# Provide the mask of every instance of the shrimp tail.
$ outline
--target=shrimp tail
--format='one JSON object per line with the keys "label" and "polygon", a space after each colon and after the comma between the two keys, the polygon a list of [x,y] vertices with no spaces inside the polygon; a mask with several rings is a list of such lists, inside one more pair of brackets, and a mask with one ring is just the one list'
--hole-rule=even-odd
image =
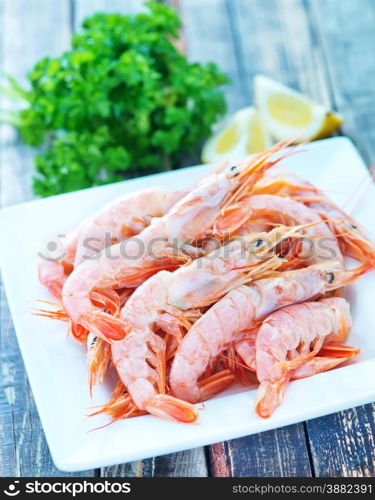
{"label": "shrimp tail", "polygon": [[319,352],[319,356],[320,356],[349,359],[355,356],[360,353],[361,349],[359,348],[341,344],[325,344]]}
{"label": "shrimp tail", "polygon": [[129,332],[126,322],[121,319],[122,318],[112,316],[106,312],[100,311],[87,311],[82,317],[82,322],[86,328],[100,337],[107,341],[116,341],[123,340]]}
{"label": "shrimp tail", "polygon": [[276,408],[279,406],[283,399],[285,392],[287,386],[289,382],[291,376],[291,372],[287,372],[287,373],[277,380],[273,382],[265,381],[261,383],[258,389],[257,394],[255,405],[255,410],[256,414],[262,418],[269,418]]}
{"label": "shrimp tail", "polygon": [[60,299],[61,299],[62,295],[62,291],[64,283],[65,283],[65,279],[62,281],[57,281],[49,282],[46,286],[49,291],[55,298]]}
{"label": "shrimp tail", "polygon": [[236,203],[230,206],[224,208],[221,212],[220,216],[216,222],[214,229],[214,233],[219,236],[222,236],[228,234],[232,234],[239,229],[246,223],[249,218],[249,209],[247,205],[247,201],[249,200],[249,196],[241,201],[241,203]]}
{"label": "shrimp tail", "polygon": [[361,349],[345,345],[331,345],[327,344],[320,350],[319,355],[295,370],[290,379],[295,380],[312,376],[316,374],[325,372],[345,362],[360,353]]}
{"label": "shrimp tail", "polygon": [[115,290],[109,289],[101,292],[95,291],[90,291],[90,298],[93,302],[96,307],[104,307],[106,312],[110,313],[112,315],[117,316],[119,313],[121,305],[121,297]]}
{"label": "shrimp tail", "polygon": [[137,287],[152,276],[162,270],[173,271],[192,260],[187,255],[183,255],[181,250],[180,255],[173,256],[171,249],[170,255],[162,256],[154,260],[143,267],[131,269],[130,272],[128,268],[118,275],[118,281],[128,288],[135,288]]}
{"label": "shrimp tail", "polygon": [[151,399],[146,405],[146,409],[149,413],[158,417],[182,423],[194,423],[198,421],[198,412],[195,406],[190,403],[184,401],[165,394],[158,394]]}
{"label": "shrimp tail", "polygon": [[235,378],[230,369],[225,369],[210,376],[200,381],[198,384],[200,392],[200,400],[204,401],[211,398],[224,390],[233,382]]}
{"label": "shrimp tail", "polygon": [[79,324],[76,324],[71,322],[69,330],[72,335],[75,339],[76,340],[81,343],[86,343],[89,332],[86,328]]}

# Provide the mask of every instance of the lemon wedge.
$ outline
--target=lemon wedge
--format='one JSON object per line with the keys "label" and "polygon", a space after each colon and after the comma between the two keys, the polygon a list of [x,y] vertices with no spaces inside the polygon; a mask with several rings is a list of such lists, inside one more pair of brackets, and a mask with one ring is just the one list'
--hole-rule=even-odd
{"label": "lemon wedge", "polygon": [[233,161],[237,161],[249,155],[265,150],[271,145],[271,141],[260,116],[256,109],[252,107],[247,107],[240,110],[228,117],[218,124],[214,133],[206,142],[203,147],[202,154],[202,162],[207,163],[219,161],[225,158],[229,158]]}
{"label": "lemon wedge", "polygon": [[299,92],[283,85],[269,78],[262,75],[256,75],[253,81],[255,100],[256,105],[266,127],[272,138],[278,141],[283,140],[313,140],[323,138],[328,136],[342,124],[343,120],[341,116],[328,108],[315,102]]}

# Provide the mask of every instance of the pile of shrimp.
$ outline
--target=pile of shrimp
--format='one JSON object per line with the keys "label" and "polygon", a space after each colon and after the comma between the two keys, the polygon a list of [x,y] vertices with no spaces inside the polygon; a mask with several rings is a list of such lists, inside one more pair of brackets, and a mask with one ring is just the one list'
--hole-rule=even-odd
{"label": "pile of shrimp", "polygon": [[[284,159],[300,150],[289,143],[279,143],[265,152],[231,165],[227,162],[217,166],[203,178],[183,191],[167,192],[155,187],[124,195],[114,200],[73,229],[61,245],[62,259],[40,261],[39,280],[60,303],[53,309],[38,309],[38,315],[68,322],[70,335],[87,346],[88,383],[90,392],[108,376],[118,380],[108,403],[96,408],[92,415],[107,414],[114,420],[147,414],[184,423],[197,422],[199,404],[237,383],[256,389],[255,412],[260,417],[269,418],[283,400],[290,381],[315,375],[338,366],[357,355],[360,349],[343,344],[351,328],[350,306],[339,291],[374,268],[375,248],[359,224],[314,186],[280,167]],[[355,259],[358,264],[352,269],[345,268],[344,255]]]}

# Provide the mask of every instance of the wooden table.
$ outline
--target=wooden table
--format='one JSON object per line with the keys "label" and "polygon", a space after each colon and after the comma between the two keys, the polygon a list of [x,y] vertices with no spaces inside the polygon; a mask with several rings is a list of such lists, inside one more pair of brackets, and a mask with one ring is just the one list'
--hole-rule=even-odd
{"label": "wooden table", "polygon": [[[324,103],[330,103],[343,114],[345,121],[342,132],[352,138],[368,163],[375,161],[375,0],[179,0],[172,2],[180,11],[184,25],[183,35],[187,53],[192,60],[215,61],[234,81],[226,90],[230,111],[252,103],[251,79],[253,75],[261,72],[302,91]],[[93,476],[375,476],[375,404],[361,407],[264,433],[179,453],[76,474]],[[19,351],[5,297],[2,292],[1,313],[0,441],[0,476],[37,476],[70,475],[56,469],[51,459]],[[5,71],[22,78],[37,59],[45,55],[56,55],[68,47],[69,39],[84,17],[98,10],[128,12],[142,8],[141,0],[6,0],[0,3],[0,17],[3,24],[1,53]],[[33,167],[33,151],[22,144],[10,128],[3,126],[1,158],[1,199],[3,206],[31,199],[30,177]]]}

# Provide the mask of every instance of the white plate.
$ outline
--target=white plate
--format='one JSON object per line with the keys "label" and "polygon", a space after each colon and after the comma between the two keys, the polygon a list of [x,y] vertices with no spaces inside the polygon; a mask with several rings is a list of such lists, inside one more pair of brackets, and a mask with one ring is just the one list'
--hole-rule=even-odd
{"label": "white plate", "polygon": [[[104,386],[96,388],[93,401],[89,398],[84,348],[66,336],[66,324],[30,315],[30,308],[36,305],[36,299],[51,298],[37,280],[37,252],[46,250],[46,243],[53,240],[85,216],[118,194],[156,185],[172,190],[186,186],[204,173],[208,167],[195,167],[35,201],[5,209],[0,212],[1,233],[3,237],[0,254],[3,276],[20,346],[36,402],[54,462],[58,468],[69,472],[110,465],[178,451],[259,432],[316,417],[375,400],[375,344],[373,306],[375,294],[375,280],[373,275],[367,275],[349,290],[354,324],[348,343],[364,349],[352,364],[308,379],[292,382],[288,388],[284,402],[268,420],[259,419],[253,412],[254,390],[233,389],[205,403],[205,409],[200,412],[200,422],[195,425],[178,424],[147,416],[120,421],[104,429],[88,433],[92,429],[106,423],[108,418],[84,419],[89,407],[107,401],[110,387]],[[308,151],[285,160],[284,165],[328,192],[336,202],[343,206],[349,200],[352,204],[359,187],[369,187],[353,214],[372,232],[375,209],[375,189],[370,180],[364,164],[350,141],[344,138],[335,138],[305,146]]]}

